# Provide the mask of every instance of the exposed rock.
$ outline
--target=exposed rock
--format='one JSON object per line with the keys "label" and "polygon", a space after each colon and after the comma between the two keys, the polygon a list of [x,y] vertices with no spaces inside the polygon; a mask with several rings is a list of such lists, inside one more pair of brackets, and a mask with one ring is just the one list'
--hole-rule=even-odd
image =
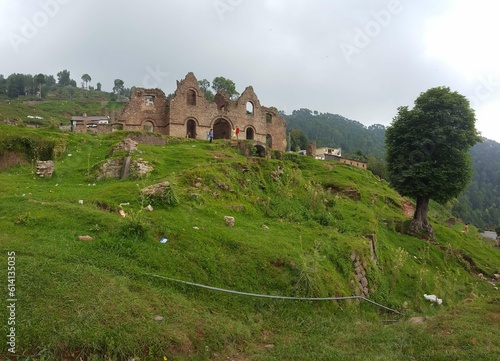
{"label": "exposed rock", "polygon": [[162,320],[165,318],[159,315],[158,315],[154,317],[154,320],[158,322],[162,321]]}
{"label": "exposed rock", "polygon": [[83,241],[92,241],[93,239],[93,237],[86,235],[88,236],[78,236],[78,240]]}
{"label": "exposed rock", "polygon": [[408,320],[411,323],[417,324],[421,324],[424,323],[425,319],[424,317],[413,317]]}
{"label": "exposed rock", "polygon": [[225,220],[227,226],[232,227],[234,226],[235,221],[234,217],[230,216],[224,216],[224,220]]}
{"label": "exposed rock", "polygon": [[50,178],[52,175],[54,171],[54,164],[52,160],[47,160],[49,161],[38,161],[37,163],[37,167],[36,174],[41,177]]}
{"label": "exposed rock", "polygon": [[116,150],[124,150],[130,152],[138,151],[137,150],[137,142],[129,138],[126,138],[121,142],[112,147],[110,154],[110,156],[112,156]]}
{"label": "exposed rock", "polygon": [[170,188],[170,185],[168,181],[164,181],[164,182],[159,183],[146,187],[141,190],[141,194],[151,196],[154,198],[159,198],[163,197],[167,188]]}
{"label": "exposed rock", "polygon": [[133,173],[134,175],[139,178],[147,176],[150,172],[152,172],[153,168],[149,163],[141,158],[140,158],[136,161],[132,161]]}
{"label": "exposed rock", "polygon": [[120,178],[121,176],[122,170],[122,166],[123,162],[122,159],[109,159],[100,167],[98,177],[97,175],[97,180],[101,180],[107,178]]}

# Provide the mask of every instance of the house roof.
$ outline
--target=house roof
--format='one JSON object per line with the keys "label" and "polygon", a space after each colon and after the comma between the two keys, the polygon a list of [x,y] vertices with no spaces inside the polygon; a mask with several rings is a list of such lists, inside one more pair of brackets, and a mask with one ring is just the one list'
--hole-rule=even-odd
{"label": "house roof", "polygon": [[71,121],[97,121],[104,120],[108,121],[110,117],[106,116],[72,116],[71,119]]}

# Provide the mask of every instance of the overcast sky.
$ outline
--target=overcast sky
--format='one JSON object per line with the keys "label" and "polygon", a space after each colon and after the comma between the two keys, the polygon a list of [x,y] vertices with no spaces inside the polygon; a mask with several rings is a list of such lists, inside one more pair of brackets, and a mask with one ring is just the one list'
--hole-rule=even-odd
{"label": "overcast sky", "polygon": [[0,74],[7,76],[13,73],[35,74],[40,73],[56,75],[60,70],[68,69],[79,85],[85,72],[91,76],[93,85],[100,81],[104,90],[111,91],[115,79],[122,79],[127,87],[160,87],[167,94],[175,91],[176,83],[192,70],[199,80],[223,76],[234,81],[239,92],[252,85],[262,105],[275,107],[289,114],[295,109],[303,108],[339,114],[367,125],[378,123],[389,125],[401,105],[411,106],[418,95],[431,87],[446,86],[468,97],[476,111],[477,125],[483,136],[500,142],[500,89],[499,2],[495,0],[266,0],[162,0],[145,2],[121,0],[0,0]]}

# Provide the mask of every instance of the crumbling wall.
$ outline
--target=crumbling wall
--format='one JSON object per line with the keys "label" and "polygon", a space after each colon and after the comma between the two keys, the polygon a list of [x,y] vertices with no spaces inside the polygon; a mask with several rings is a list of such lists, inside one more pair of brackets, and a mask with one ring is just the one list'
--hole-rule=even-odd
{"label": "crumbling wall", "polygon": [[118,122],[123,124],[123,130],[142,131],[152,131],[165,134],[168,122],[167,113],[167,109],[168,103],[164,92],[160,89],[155,89],[135,88],[131,95],[130,101],[125,106],[122,112],[118,118]]}
{"label": "crumbling wall", "polygon": [[284,118],[271,109],[262,106],[252,87],[248,86],[237,100],[230,100],[224,92],[216,94],[214,103],[205,99],[203,91],[199,88],[198,81],[191,71],[183,80],[177,82],[177,88],[174,96],[169,103],[169,135],[183,137],[187,135],[189,121],[194,122],[196,129],[195,138],[205,139],[207,133],[220,120],[229,125],[229,132],[223,132],[224,136],[218,136],[228,139],[232,138],[231,130],[240,129],[238,140],[246,139],[246,131],[249,127],[254,140],[263,144],[271,144],[271,149],[286,150],[286,124]]}

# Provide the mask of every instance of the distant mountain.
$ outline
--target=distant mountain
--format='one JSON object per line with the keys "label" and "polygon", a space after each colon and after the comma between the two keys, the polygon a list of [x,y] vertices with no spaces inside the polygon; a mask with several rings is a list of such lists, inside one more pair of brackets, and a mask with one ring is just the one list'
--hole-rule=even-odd
{"label": "distant mountain", "polygon": [[[366,127],[358,121],[354,121],[337,114],[323,113],[314,112],[305,108],[294,110],[291,115],[284,115],[287,122],[287,131],[294,129],[300,130],[307,136],[310,141],[316,141],[317,147],[341,147],[343,154],[352,154],[360,150],[366,156],[373,156],[381,159],[385,159],[385,126],[377,124]],[[473,224],[480,228],[490,228],[500,224],[500,143],[485,138],[482,142],[475,145],[470,152],[474,170],[474,174],[470,185],[458,199],[452,208],[454,215],[460,218],[465,222]]]}
{"label": "distant mountain", "polygon": [[308,109],[302,108],[303,109],[293,111],[291,115],[284,115],[287,123],[287,133],[292,129],[299,129],[311,140],[315,140],[317,147],[329,147],[342,148],[343,154],[355,153],[358,149],[365,155],[371,155],[381,158],[385,158],[385,147],[384,143],[385,135],[385,126],[378,124],[367,127],[359,122],[349,119],[337,114],[323,113],[314,112]]}
{"label": "distant mountain", "polygon": [[471,223],[481,228],[488,227],[492,227],[500,224],[500,143],[484,138],[482,143],[476,144],[470,151],[474,170],[474,174],[470,185],[459,199],[457,204],[453,206],[453,213],[462,219],[466,222]]}

